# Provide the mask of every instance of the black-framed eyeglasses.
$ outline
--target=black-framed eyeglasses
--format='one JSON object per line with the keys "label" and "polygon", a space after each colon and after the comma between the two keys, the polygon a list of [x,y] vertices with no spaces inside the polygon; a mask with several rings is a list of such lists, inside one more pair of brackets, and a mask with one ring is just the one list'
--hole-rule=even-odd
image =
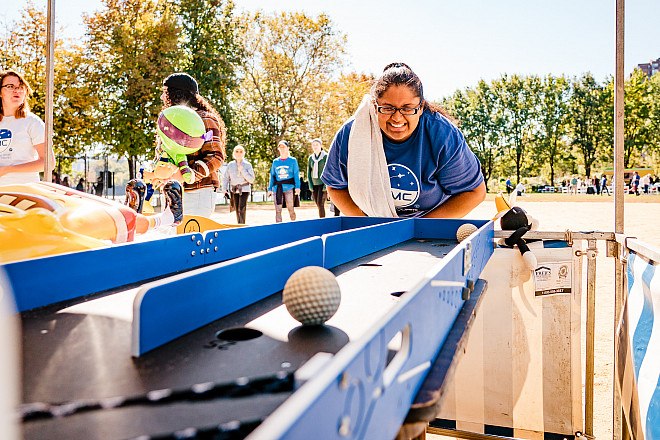
{"label": "black-framed eyeglasses", "polygon": [[22,84],[18,85],[10,84],[5,84],[7,85],[3,85],[2,88],[6,88],[10,91],[19,90],[27,90],[26,86]]}
{"label": "black-framed eyeglasses", "polygon": [[413,115],[417,114],[422,107],[422,101],[418,106],[414,108],[408,107],[404,107],[398,108],[391,106],[382,106],[376,105],[377,111],[382,114],[388,115],[392,115],[399,111],[403,115]]}

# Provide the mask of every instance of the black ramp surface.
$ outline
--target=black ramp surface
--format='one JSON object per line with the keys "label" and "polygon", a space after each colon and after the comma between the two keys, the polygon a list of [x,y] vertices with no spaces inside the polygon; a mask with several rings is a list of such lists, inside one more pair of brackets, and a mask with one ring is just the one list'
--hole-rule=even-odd
{"label": "black ramp surface", "polygon": [[[164,388],[185,389],[202,382],[227,383],[242,377],[261,378],[294,371],[319,351],[335,353],[399,300],[390,293],[409,290],[426,271],[455,246],[455,242],[412,240],[338,267],[334,270],[342,287],[342,306],[329,325],[319,328],[303,328],[293,321],[281,304],[281,292],[175,340],[138,358],[131,357],[131,305],[137,289],[118,293],[59,311],[48,308],[22,313],[23,347],[23,400],[25,404],[40,402],[53,404],[84,399],[100,399],[121,396],[133,396]],[[203,427],[236,421],[248,423],[264,419],[289,396],[290,391],[233,398],[220,398],[209,401],[173,403],[157,406],[133,406],[122,408],[81,412],[66,417],[37,419],[24,422],[23,427],[25,439],[120,439],[171,432],[190,427]],[[260,331],[227,333],[227,329],[243,329],[246,325]]]}

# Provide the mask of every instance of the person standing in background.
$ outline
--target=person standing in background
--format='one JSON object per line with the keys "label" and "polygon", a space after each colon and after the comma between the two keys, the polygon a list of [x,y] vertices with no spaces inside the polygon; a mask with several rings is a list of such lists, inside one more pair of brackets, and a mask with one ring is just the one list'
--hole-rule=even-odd
{"label": "person standing in background", "polygon": [[299,168],[297,160],[293,157],[289,156],[289,145],[287,141],[283,140],[278,143],[278,148],[280,156],[273,161],[270,172],[270,176],[267,195],[270,197],[275,193],[274,201],[276,212],[276,223],[282,222],[282,216],[281,212],[284,205],[287,207],[291,221],[295,221],[296,217],[294,208],[295,200],[295,196],[300,195],[300,185]]}
{"label": "person standing in background", "polygon": [[611,195],[609,189],[609,188],[607,185],[607,176],[604,174],[603,173],[601,180],[601,195],[604,195],[606,191],[608,196]]}
{"label": "person standing in background", "polygon": [[238,144],[234,149],[232,153],[234,160],[229,163],[223,175],[222,190],[225,195],[230,201],[230,210],[235,210],[238,224],[245,224],[246,220],[246,213],[247,201],[251,191],[251,184],[255,181],[255,176],[252,165],[248,161],[244,159],[245,153],[245,148]]}
{"label": "person standing in background", "polygon": [[636,170],[632,175],[631,180],[631,187],[633,192],[638,196],[639,195],[640,177]]}
{"label": "person standing in background", "polygon": [[[0,185],[5,185],[34,182],[39,181],[39,172],[44,170],[44,161],[46,153],[44,122],[36,115],[30,111],[28,100],[32,90],[21,74],[12,70],[0,71]],[[51,163],[55,163],[54,152],[49,152]]]}
{"label": "person standing in background", "polygon": [[325,218],[325,205],[327,198],[327,193],[325,185],[321,179],[321,175],[325,166],[327,154],[322,148],[322,144],[320,139],[316,138],[311,141],[311,143],[313,154],[309,156],[308,161],[307,173],[308,181],[312,187],[312,197],[318,208],[320,218]]}
{"label": "person standing in background", "polygon": [[649,187],[651,182],[650,177],[652,177],[648,174],[641,178],[641,183],[643,190],[644,194],[648,194],[649,192]]}
{"label": "person standing in background", "polygon": [[103,176],[101,175],[99,176],[98,176],[96,184],[92,185],[94,186],[95,195],[99,196],[99,197],[103,196],[104,184]]}

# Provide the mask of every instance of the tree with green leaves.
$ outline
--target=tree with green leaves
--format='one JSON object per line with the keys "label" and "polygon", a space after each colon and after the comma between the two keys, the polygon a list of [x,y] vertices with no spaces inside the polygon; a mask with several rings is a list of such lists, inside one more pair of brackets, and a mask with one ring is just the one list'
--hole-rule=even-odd
{"label": "tree with green leaves", "polygon": [[[653,84],[640,69],[635,69],[629,78],[625,81],[624,100],[624,167],[628,168],[638,165],[643,165],[641,157],[647,154],[647,150],[651,148],[657,135],[652,124],[653,100]],[[613,94],[613,86],[608,84],[607,90]]]}
{"label": "tree with green leaves", "polygon": [[504,75],[499,79],[492,82],[492,90],[501,107],[502,139],[515,167],[516,177],[516,182],[520,182],[521,176],[529,160],[528,155],[528,148],[532,141],[538,110],[538,100],[540,85],[540,79],[535,76],[522,77],[518,75]]}
{"label": "tree with green leaves", "polygon": [[242,141],[250,146],[252,158],[267,163],[277,156],[276,147],[279,141],[286,138],[291,141],[291,154],[301,161],[306,160],[308,136],[301,128],[310,115],[311,103],[317,99],[319,90],[330,81],[333,74],[342,64],[346,37],[337,31],[333,23],[327,15],[322,14],[317,17],[310,17],[303,13],[285,13],[270,15],[258,13],[245,15],[245,31],[244,48],[250,55],[243,69],[240,91],[234,96],[242,124],[241,135]]}
{"label": "tree with green leaves", "polygon": [[138,159],[152,157],[155,138],[155,123],[162,104],[160,100],[163,76],[172,72],[181,56],[178,45],[179,28],[168,1],[162,0],[152,1],[130,0],[104,0],[105,9],[85,19],[87,27],[87,44],[96,69],[100,99],[99,108],[103,115],[101,122],[97,127],[107,148],[106,153],[114,153],[129,160],[129,177],[135,177],[135,166]]}
{"label": "tree with green leaves", "polygon": [[539,123],[535,138],[537,157],[546,159],[550,170],[550,184],[554,187],[555,169],[559,158],[565,155],[565,146],[563,139],[567,132],[567,122],[568,118],[570,85],[568,80],[564,76],[558,77],[547,75],[541,82],[539,101]]}
{"label": "tree with green leaves", "polygon": [[606,128],[607,120],[613,120],[612,107],[608,106],[608,94],[604,87],[600,86],[589,72],[573,80],[570,98],[570,114],[569,121],[571,133],[571,145],[575,147],[581,154],[586,176],[590,176],[592,166],[607,145],[611,145],[612,138],[608,136]]}
{"label": "tree with green leaves", "polygon": [[374,79],[372,75],[359,74],[354,72],[340,74],[340,78],[334,79],[314,90],[312,95],[306,98],[307,104],[307,114],[303,119],[303,123],[298,126],[294,139],[300,139],[300,143],[305,143],[309,146],[311,139],[320,138],[323,145],[328,146],[341,126],[355,113],[364,95],[368,93]]}
{"label": "tree with green leaves", "polygon": [[233,1],[213,0],[178,0],[176,11],[181,28],[180,42],[182,55],[178,63],[177,69],[188,73],[198,81],[201,93],[217,110],[228,128],[228,142],[235,144],[235,134],[233,130],[233,112],[230,100],[231,93],[238,89],[238,72],[245,59],[246,55],[239,37],[244,31],[242,23],[235,14],[235,6]]}
{"label": "tree with green leaves", "polygon": [[[56,41],[54,67],[53,138],[53,148],[56,156],[77,156],[88,151],[93,143],[99,140],[98,133],[95,128],[99,115],[96,109],[98,97],[89,81],[94,68],[87,58],[84,47],[58,37]],[[12,25],[4,38],[0,39],[0,66],[21,72],[34,90],[30,102],[31,111],[45,120],[45,96],[46,48],[43,42],[46,37],[46,16],[45,11],[37,9],[32,2],[28,2],[23,11],[20,20]],[[56,35],[62,34],[59,29]]]}
{"label": "tree with green leaves", "polygon": [[660,163],[660,73],[656,73],[650,80],[651,86],[651,98],[652,106],[650,116],[651,131],[654,135],[649,146],[650,152],[656,159],[656,168],[658,163]]}
{"label": "tree with green leaves", "polygon": [[466,88],[465,92],[456,91],[452,98],[443,103],[454,117],[458,119],[459,125],[469,145],[480,161],[483,175],[488,191],[488,182],[491,178],[495,169],[497,159],[500,153],[499,143],[501,136],[500,128],[501,122],[497,106],[497,100],[490,87],[485,81],[481,80],[475,89]]}

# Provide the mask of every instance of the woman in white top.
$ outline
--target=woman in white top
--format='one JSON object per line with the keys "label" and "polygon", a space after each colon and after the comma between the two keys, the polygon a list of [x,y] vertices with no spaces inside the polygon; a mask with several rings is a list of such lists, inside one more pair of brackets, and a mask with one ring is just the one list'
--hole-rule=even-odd
{"label": "woman in white top", "polygon": [[[44,170],[45,146],[45,127],[43,121],[29,110],[28,98],[32,90],[29,85],[20,74],[12,70],[0,71],[0,185],[26,183],[39,181],[39,172]],[[51,150],[51,163],[55,162],[54,154]]]}

